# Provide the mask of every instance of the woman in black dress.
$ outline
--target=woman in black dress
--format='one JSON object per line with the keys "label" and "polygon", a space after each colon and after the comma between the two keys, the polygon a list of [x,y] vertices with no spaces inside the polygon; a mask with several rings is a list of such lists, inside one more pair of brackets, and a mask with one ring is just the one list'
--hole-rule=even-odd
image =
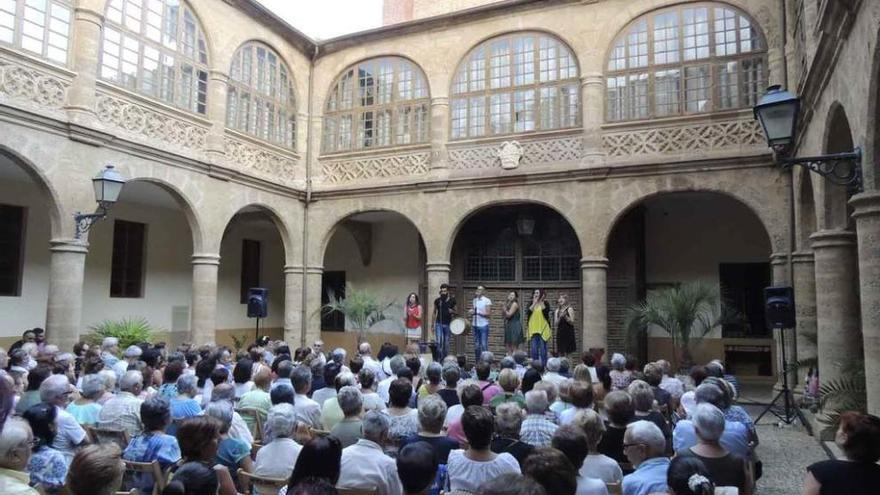
{"label": "woman in black dress", "polygon": [[846,456],[846,460],[833,460],[821,461],[808,466],[804,484],[803,495],[819,495],[834,494],[861,495],[876,494],[880,481],[880,467],[876,463],[880,457],[880,420],[877,416],[851,411],[840,414],[840,426],[836,434],[835,441]]}
{"label": "woman in black dress", "polygon": [[566,294],[559,294],[557,301],[557,305],[554,314],[554,321],[556,329],[556,348],[558,355],[565,356],[576,351],[576,344],[574,327],[575,315],[574,309],[568,302]]}

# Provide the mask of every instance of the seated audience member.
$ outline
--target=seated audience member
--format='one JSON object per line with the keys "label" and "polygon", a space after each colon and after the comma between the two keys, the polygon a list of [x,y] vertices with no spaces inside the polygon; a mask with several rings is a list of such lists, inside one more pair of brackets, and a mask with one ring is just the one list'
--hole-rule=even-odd
{"label": "seated audience member", "polygon": [[[328,399],[328,401],[336,401],[344,416],[342,420],[336,423],[330,430],[330,435],[338,439],[343,449],[355,444],[363,435],[362,431],[363,425],[362,419],[363,411],[363,402],[360,392],[356,386],[349,385],[341,388],[336,397]],[[345,374],[352,376],[349,372]]]}
{"label": "seated audience member", "polygon": [[432,447],[424,442],[416,442],[404,446],[396,460],[397,473],[402,489],[403,495],[425,495],[434,482],[438,469],[438,463]]}
{"label": "seated audience member", "polygon": [[458,409],[458,413],[448,410],[446,420],[447,432],[447,436],[463,445],[466,440],[461,423],[461,416],[466,408],[473,405],[482,405],[483,396],[479,386],[474,383],[470,383],[461,388],[459,399],[460,403],[451,409]]}
{"label": "seated audience member", "polygon": [[442,371],[442,366],[436,362],[432,362],[427,367],[425,373],[426,381],[418,388],[418,401],[430,395],[439,393],[439,391],[443,389],[443,385],[441,385]]}
{"label": "seated audience member", "polygon": [[877,492],[880,481],[880,467],[877,463],[880,458],[880,417],[852,411],[841,413],[839,427],[835,436],[835,442],[845,454],[846,459],[820,461],[807,467],[807,472],[804,482],[804,495],[817,495],[827,493],[839,493],[849,495],[866,495]]}
{"label": "seated audience member", "polygon": [[610,363],[612,368],[609,374],[611,378],[612,386],[612,390],[626,390],[633,379],[633,375],[626,367],[628,363],[626,358],[622,354],[616,353],[612,356]]}
{"label": "seated audience member", "polygon": [[[579,427],[572,425],[567,425],[559,428],[554,435],[550,446],[564,454],[574,468],[577,487],[577,495],[607,495],[607,489],[603,480],[584,476],[580,474],[589,450],[586,436]],[[528,470],[523,469],[525,473],[529,474]],[[550,470],[551,475],[556,471]]]}
{"label": "seated audience member", "polygon": [[623,495],[646,495],[657,492],[663,492],[666,488],[666,472],[669,465],[669,460],[664,454],[666,443],[662,433],[658,427],[649,421],[636,421],[627,426],[624,437],[624,450],[628,460],[635,468],[634,472],[623,477],[622,486]]}
{"label": "seated audience member", "polygon": [[104,392],[104,383],[102,378],[96,374],[84,376],[82,383],[82,391],[79,398],[68,405],[67,410],[77,421],[80,425],[87,426],[97,426],[102,406],[96,401]]}
{"label": "seated audience member", "polygon": [[24,412],[22,416],[28,423],[32,431],[34,442],[30,459],[27,465],[27,471],[30,475],[31,485],[39,487],[45,494],[57,494],[64,484],[68,467],[68,463],[63,454],[52,447],[56,433],[55,426],[57,411],[53,405],[42,403],[33,406]]}
{"label": "seated audience member", "polygon": [[297,459],[287,487],[294,487],[308,478],[318,478],[326,481],[332,486],[336,486],[339,480],[340,474],[342,449],[338,440],[329,436],[317,436],[308,441],[303,447]]}
{"label": "seated audience member", "polygon": [[713,405],[707,403],[697,404],[692,416],[695,433],[698,439],[697,444],[688,448],[677,452],[675,456],[684,457],[695,457],[700,459],[706,467],[715,486],[736,487],[740,495],[749,495],[751,491],[749,480],[748,466],[746,460],[732,454],[720,445],[719,441],[725,428],[725,419],[722,411]]}
{"label": "seated audience member", "polygon": [[119,448],[114,444],[105,444],[103,445],[89,445],[78,451],[69,466],[67,478],[66,487],[71,495],[113,495],[121,486],[125,467],[120,455]]}
{"label": "seated audience member", "polygon": [[534,386],[541,381],[541,374],[538,370],[533,367],[529,367],[531,368],[526,369],[521,380],[521,385],[520,390],[522,394],[524,394],[532,390],[533,390]]}
{"label": "seated audience member", "polygon": [[340,374],[340,366],[336,363],[331,361],[324,365],[322,372],[324,387],[313,391],[311,398],[317,403],[322,406],[328,399],[335,398],[338,390],[335,386],[337,376]]}
{"label": "seated audience member", "polygon": [[489,363],[485,361],[479,361],[474,368],[477,378],[477,384],[480,388],[483,395],[483,405],[489,405],[492,399],[498,394],[502,393],[502,389],[494,381],[490,379],[491,367]]}
{"label": "seated audience member", "polygon": [[254,382],[252,381],[254,362],[248,358],[245,358],[238,361],[235,365],[232,372],[233,380],[233,385],[235,392],[235,399],[238,400],[248,392],[252,390],[254,386]]}
{"label": "seated audience member", "polygon": [[[560,414],[574,407],[571,402],[570,391],[573,380],[569,379],[564,379],[564,380],[555,385],[556,389],[556,400],[551,402],[550,409],[556,416],[558,424]],[[545,381],[543,383],[551,383]]]}
{"label": "seated audience member", "polygon": [[542,380],[535,384],[532,390],[535,391],[543,391],[546,393],[548,401],[548,410],[544,413],[548,420],[558,425],[558,414],[556,411],[562,412],[569,405],[558,400],[559,394],[559,388],[556,384],[543,380]]}
{"label": "seated audience member", "polygon": [[[273,382],[271,386],[270,391],[279,386],[287,386],[291,388],[295,388],[292,381],[292,374],[295,367],[289,359],[281,359],[279,358],[274,361],[271,368],[273,377]],[[309,370],[309,383],[311,383],[311,373]]]}
{"label": "seated audience member", "polygon": [[[333,386],[336,393],[321,403],[321,421],[325,430],[330,431],[341,421],[346,417],[337,396],[338,392],[344,387],[356,387],[357,384],[354,375],[348,372],[344,372],[336,375]],[[361,395],[361,403],[364,399]]]}
{"label": "seated audience member", "polygon": [[[577,471],[568,458],[559,450],[552,448],[542,448],[536,450],[525,462],[523,468],[523,474],[535,480],[542,486],[548,494],[569,495],[578,494]],[[604,483],[601,488],[605,488]]]}
{"label": "seated audience member", "polygon": [[[255,409],[262,422],[266,422],[268,411],[272,406],[271,397],[269,391],[271,383],[271,369],[266,366],[261,366],[256,372],[253,377],[253,387],[248,391],[242,395],[238,402],[237,407],[242,408]],[[245,415],[243,418],[248,428],[253,431],[255,419],[252,415]]]}
{"label": "seated audience member", "polygon": [[666,482],[669,495],[721,495],[721,491],[716,489],[711,480],[709,472],[700,460],[694,457],[675,457],[670,461],[666,476]]}
{"label": "seated audience member", "polygon": [[[173,436],[166,434],[165,430],[171,421],[169,401],[161,396],[156,396],[143,402],[141,406],[141,419],[143,426],[143,433],[131,439],[129,444],[123,452],[122,456],[125,460],[148,463],[157,460],[163,470],[181,459],[181,453],[177,439]],[[138,489],[142,493],[151,493],[155,482],[152,476],[148,474],[138,473],[133,487]]]}
{"label": "seated audience member", "polygon": [[561,360],[555,357],[552,357],[547,360],[546,367],[546,371],[541,379],[554,384],[558,387],[566,378],[560,374]]}
{"label": "seated audience member", "polygon": [[214,465],[220,439],[220,422],[211,417],[205,416],[192,417],[182,421],[176,434],[182,457],[185,462],[195,462]]}
{"label": "seated audience member", "polygon": [[238,438],[234,438],[229,435],[233,414],[232,402],[224,400],[209,403],[205,410],[205,415],[219,421],[220,425],[220,437],[215,462],[227,467],[234,482],[238,486],[237,472],[240,467],[247,472],[253,472],[253,464],[250,456],[251,446],[246,442]]}
{"label": "seated audience member", "polygon": [[137,397],[141,392],[143,381],[143,377],[140,371],[127,371],[119,381],[120,391],[103,405],[99,418],[99,425],[103,428],[115,428],[125,430],[130,438],[137,435],[143,430],[140,418],[140,408],[143,401]]}
{"label": "seated audience member", "polygon": [[383,361],[382,366],[384,371],[386,371],[387,378],[380,381],[377,387],[377,392],[386,404],[390,402],[389,391],[392,382],[398,378],[398,373],[406,367],[406,359],[401,355],[395,355],[392,357],[386,357]]}
{"label": "seated audience member", "polygon": [[295,393],[292,387],[284,385],[272,388],[270,392],[270,401],[272,406],[282,403],[286,403],[294,406],[295,397]]}
{"label": "seated audience member", "polygon": [[410,380],[403,378],[398,378],[393,381],[389,388],[389,396],[390,400],[388,408],[380,413],[387,415],[390,424],[389,431],[389,442],[393,448],[399,447],[404,440],[418,432],[418,410],[408,407],[412,393],[412,386]]}
{"label": "seated audience member", "polygon": [[274,438],[257,452],[254,464],[254,474],[265,477],[280,479],[286,479],[290,477],[298,456],[302,448],[297,442],[293,440],[297,424],[295,408],[290,404],[283,403],[270,407],[266,425],[270,425]]}
{"label": "seated audience member", "polygon": [[680,399],[678,414],[683,417],[689,417],[692,409],[696,407],[695,391],[708,376],[706,372],[706,368],[702,366],[694,366],[690,372],[690,377],[693,382],[694,389],[683,393]]}
{"label": "seated audience member", "polygon": [[67,412],[66,408],[73,390],[67,377],[63,375],[52,375],[42,382],[40,386],[40,395],[42,402],[54,406],[56,410],[55,425],[56,430],[52,447],[63,454],[67,462],[71,460],[77,448],[87,441],[85,431],[71,414]]}
{"label": "seated audience member", "polygon": [[390,424],[387,417],[379,412],[371,411],[364,417],[363,426],[363,437],[354,444],[342,450],[339,477],[337,487],[345,489],[368,490],[375,490],[378,495],[399,495],[401,491],[395,461],[384,453],[383,448],[388,437]]}
{"label": "seated audience member", "polygon": [[489,449],[494,429],[494,421],[491,413],[487,408],[480,406],[469,406],[462,415],[462,425],[467,441],[467,450],[454,450],[450,452],[447,467],[449,486],[452,491],[462,490],[474,493],[485,482],[505,473],[520,473],[520,468],[518,463],[512,455],[506,453],[496,454]]}
{"label": "seated audience member", "polygon": [[547,495],[545,488],[532,478],[516,473],[506,473],[482,484],[475,495]]}
{"label": "seated audience member", "polygon": [[634,405],[631,397],[626,391],[616,390],[607,394],[604,401],[604,407],[608,417],[608,421],[605,432],[597,448],[599,452],[619,462],[629,462],[624,452],[624,434],[629,423],[634,419]]}
{"label": "seated audience member", "polygon": [[546,418],[549,405],[546,392],[542,390],[533,390],[526,394],[526,411],[527,415],[523,421],[520,432],[520,440],[531,445],[536,448],[549,446],[552,437],[558,426]]}
{"label": "seated audience member", "polygon": [[298,366],[291,372],[290,377],[295,394],[294,401],[294,406],[297,412],[298,420],[315,429],[321,429],[323,425],[320,418],[321,412],[321,406],[308,396],[311,389],[312,377],[312,372],[307,366]]}
{"label": "seated audience member", "polygon": [[735,400],[739,397],[739,393],[740,389],[738,380],[734,375],[728,374],[726,372],[724,364],[720,359],[712,359],[706,366],[707,374],[711,377],[715,377],[724,380],[730,384],[732,388],[732,399]]}
{"label": "seated audience member", "polygon": [[663,377],[663,372],[659,365],[655,363],[647,363],[643,369],[644,380],[651,388],[653,394],[659,408],[666,411],[671,412],[670,406],[671,394],[659,386]]}
{"label": "seated audience member", "polygon": [[593,383],[594,397],[594,401],[603,401],[607,394],[612,391],[612,384],[610,374],[610,369],[606,366],[602,365],[596,367],[596,373],[598,382]]}
{"label": "seated audience member", "polygon": [[[184,369],[184,364],[179,361],[174,361],[167,364],[162,372],[162,384],[159,388],[157,394],[161,397],[168,399],[169,401],[179,395],[179,392],[177,388],[177,381],[183,373]],[[220,382],[214,382],[215,387]]]}
{"label": "seated audience member", "polygon": [[228,470],[224,467],[213,466],[200,462],[186,462],[177,469],[169,483],[163,491],[161,495],[235,495],[236,491]]}
{"label": "seated audience member", "polygon": [[495,419],[495,432],[496,434],[491,443],[491,450],[496,453],[510,453],[517,461],[521,467],[525,460],[534,450],[533,446],[520,440],[520,432],[522,424],[524,411],[517,405],[513,403],[500,404],[496,410]]}
{"label": "seated audience member", "polygon": [[753,449],[759,443],[754,421],[745,409],[738,405],[734,405],[735,395],[733,386],[725,380],[720,378],[710,376],[705,379],[703,383],[716,385],[722,391],[722,398],[715,404],[724,414],[725,420],[742,424],[749,430],[749,439]]}
{"label": "seated audience member", "polygon": [[177,427],[175,423],[187,418],[193,417],[199,415],[202,411],[200,403],[194,399],[197,392],[197,376],[190,374],[182,374],[177,381],[178,396],[169,401],[169,405],[172,424],[168,428],[166,432],[173,435],[176,431]]}
{"label": "seated audience member", "polygon": [[30,477],[27,469],[31,456],[31,449],[34,439],[28,422],[20,418],[11,417],[6,420],[0,435],[0,485],[3,489],[3,494],[20,495],[40,495],[37,491],[29,486]]}
{"label": "seated audience member", "polygon": [[671,367],[670,363],[666,360],[661,359],[655,363],[660,367],[662,374],[661,381],[659,387],[669,393],[672,400],[670,407],[670,413],[676,410],[679,402],[684,392],[684,385],[682,381],[676,377]]}
{"label": "seated audience member", "polygon": [[[742,458],[748,458],[751,452],[750,443],[751,436],[747,428],[743,424],[725,420],[725,425],[723,433],[720,439],[720,445],[733,454]],[[676,452],[689,448],[697,444],[698,440],[692,420],[680,420],[676,424],[673,434],[673,446]],[[716,406],[723,405],[724,394],[718,386],[710,383],[702,383],[695,392],[696,404],[708,403]]]}
{"label": "seated audience member", "polygon": [[361,388],[364,411],[372,411],[370,410],[380,411],[386,408],[386,404],[374,390],[376,376],[373,368],[365,366],[357,372],[357,381]]}
{"label": "seated audience member", "polygon": [[525,408],[525,399],[523,395],[518,392],[519,382],[519,378],[515,371],[511,369],[502,369],[499,374],[498,381],[498,385],[502,388],[502,393],[496,394],[489,404],[492,409],[496,409],[500,404],[511,402],[517,405],[521,408]]}
{"label": "seated audience member", "polygon": [[565,425],[571,423],[575,415],[584,410],[592,410],[593,406],[593,390],[590,383],[578,381],[572,381],[569,386],[569,391],[568,393],[570,402],[573,407],[567,409],[562,412],[559,417],[559,425]]}
{"label": "seated audience member", "polygon": [[633,380],[627,390],[632,398],[635,411],[634,416],[634,420],[645,420],[653,423],[660,428],[667,440],[667,447],[666,451],[667,455],[672,455],[672,432],[664,416],[654,408],[655,402],[655,396],[653,391],[646,381],[639,380]]}
{"label": "seated audience member", "polygon": [[445,402],[438,395],[429,395],[419,401],[418,413],[419,427],[418,433],[405,439],[402,445],[418,442],[424,442],[430,445],[436,454],[438,464],[447,465],[449,451],[459,448],[459,442],[451,439],[445,435],[442,431],[447,409]]}
{"label": "seated audience member", "polygon": [[214,387],[211,392],[211,403],[218,402],[229,402],[233,407],[232,420],[229,432],[229,437],[241,440],[247,444],[249,449],[254,441],[253,436],[250,430],[244,420],[238,412],[234,410],[234,388],[231,384],[223,383]]}
{"label": "seated audience member", "polygon": [[27,375],[27,386],[25,390],[21,395],[15,408],[15,413],[20,415],[31,407],[41,402],[39,387],[52,373],[52,369],[47,365],[40,365],[33,368]]}
{"label": "seated audience member", "polygon": [[595,373],[595,368],[593,367],[591,373],[591,368],[584,364],[579,364],[575,366],[572,374],[572,378],[577,381],[590,385],[594,382],[592,381],[593,377],[592,373]]}
{"label": "seated audience member", "polygon": [[588,450],[588,454],[579,472],[579,476],[599,479],[606,483],[617,483],[621,482],[623,475],[621,468],[617,461],[605,455],[598,452],[597,447],[605,431],[605,425],[598,413],[592,410],[585,410],[578,413],[572,420],[571,425],[578,427],[585,433]]}

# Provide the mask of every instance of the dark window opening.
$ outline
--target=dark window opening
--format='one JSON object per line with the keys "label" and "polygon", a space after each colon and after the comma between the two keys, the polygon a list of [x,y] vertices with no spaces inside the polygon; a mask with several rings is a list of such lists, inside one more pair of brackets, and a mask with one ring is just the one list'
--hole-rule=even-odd
{"label": "dark window opening", "polygon": [[322,307],[321,316],[321,331],[345,331],[345,317],[342,313],[336,312],[328,313],[323,310],[324,305],[329,304],[331,295],[338,299],[345,299],[345,294],[346,276],[345,271],[325,271],[322,276],[322,280],[321,303]]}
{"label": "dark window opening", "polygon": [[261,261],[261,242],[254,240],[244,239],[242,242],[242,256],[240,282],[240,303],[243,304],[247,303],[248,291],[251,288],[260,287]]}
{"label": "dark window opening", "polygon": [[764,304],[763,289],[770,285],[771,280],[770,267],[769,263],[720,263],[719,268],[719,278],[725,303],[743,317],[743,322],[724,324],[722,328],[722,335],[726,338],[760,338],[769,337],[770,333],[766,328],[764,317]]}
{"label": "dark window opening", "polygon": [[145,238],[146,224],[115,219],[114,226],[111,277],[111,284],[110,297],[129,298],[138,298],[143,297],[143,291],[145,256]]}
{"label": "dark window opening", "polygon": [[22,272],[25,220],[25,208],[11,205],[0,205],[0,296],[20,296]]}

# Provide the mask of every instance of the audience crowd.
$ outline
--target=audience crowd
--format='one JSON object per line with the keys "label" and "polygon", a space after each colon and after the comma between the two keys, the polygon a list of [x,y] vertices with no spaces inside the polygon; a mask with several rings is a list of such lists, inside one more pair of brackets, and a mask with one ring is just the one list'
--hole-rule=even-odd
{"label": "audience crowd", "polygon": [[[0,493],[100,495],[135,489],[144,494],[332,494],[348,490],[379,495],[453,494],[506,495],[643,495],[663,493],[679,495],[752,494],[762,466],[754,451],[759,439],[751,416],[736,403],[740,385],[719,360],[691,368],[689,376],[676,374],[664,360],[639,366],[633,358],[614,353],[606,366],[598,356],[586,352],[576,364],[567,357],[550,357],[546,363],[529,361],[521,350],[499,360],[487,351],[470,367],[464,356],[448,356],[438,362],[420,353],[417,345],[401,350],[386,342],[375,356],[369,342],[360,344],[351,358],[343,348],[325,352],[322,342],[296,349],[264,337],[240,351],[213,345],[168,347],[145,343],[121,349],[116,338],[105,338],[98,349],[79,342],[70,354],[46,342],[44,332],[30,329],[9,352],[0,351]],[[849,460],[819,462],[807,468],[804,493],[868,493],[880,485],[880,418],[849,411],[842,415],[836,440]]]}

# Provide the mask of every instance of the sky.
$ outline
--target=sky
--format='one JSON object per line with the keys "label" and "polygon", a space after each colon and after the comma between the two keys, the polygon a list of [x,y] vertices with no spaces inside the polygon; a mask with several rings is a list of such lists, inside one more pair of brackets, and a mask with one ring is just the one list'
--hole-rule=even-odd
{"label": "sky", "polygon": [[263,5],[290,24],[311,37],[319,39],[326,39],[345,34],[381,26],[382,22],[382,0],[257,0]]}

